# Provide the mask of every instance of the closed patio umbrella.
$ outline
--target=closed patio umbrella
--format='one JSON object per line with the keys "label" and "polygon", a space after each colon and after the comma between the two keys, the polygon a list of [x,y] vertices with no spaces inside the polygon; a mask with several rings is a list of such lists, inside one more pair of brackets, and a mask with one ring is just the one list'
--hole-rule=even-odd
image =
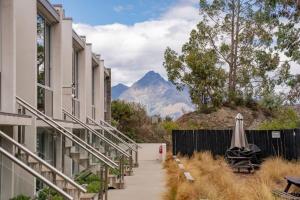
{"label": "closed patio umbrella", "polygon": [[236,121],[234,130],[232,135],[231,146],[230,148],[236,148],[234,147],[241,149],[249,149],[249,144],[248,144],[246,136],[243,125],[243,116],[239,113],[235,118]]}

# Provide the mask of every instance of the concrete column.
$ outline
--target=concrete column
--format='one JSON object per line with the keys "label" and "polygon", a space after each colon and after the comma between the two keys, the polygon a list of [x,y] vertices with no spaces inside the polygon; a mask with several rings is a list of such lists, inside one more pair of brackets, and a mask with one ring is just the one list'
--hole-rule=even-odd
{"label": "concrete column", "polygon": [[[50,52],[51,58],[50,57],[51,62],[50,63],[52,80],[51,81],[51,87],[53,90],[53,118],[56,119],[62,119],[62,82],[63,74],[62,76],[63,68],[63,56],[64,58],[66,52],[62,51],[64,50],[62,40],[63,42],[63,25],[62,23],[58,23],[56,24],[51,26],[51,37],[50,35],[51,43],[50,48],[51,48]],[[56,9],[60,16],[60,21],[62,21],[64,16],[62,7],[56,7]]]}
{"label": "concrete column", "polygon": [[0,32],[1,30],[0,39],[0,50],[1,82],[1,111],[15,113],[15,106],[16,84],[16,35],[15,24],[15,0],[0,0]]}
{"label": "concrete column", "polygon": [[101,67],[100,65],[96,67],[95,67],[94,71],[95,75],[94,74],[95,78],[95,94],[94,92],[95,98],[95,106],[96,112],[95,117],[96,121],[100,121],[98,120],[101,119],[101,98],[103,98],[103,96],[101,94],[101,88],[100,90],[101,84]]}
{"label": "concrete column", "polygon": [[72,113],[72,87],[71,89],[72,83],[72,53],[73,49],[72,34],[72,20],[70,19],[66,19],[68,20],[64,20],[60,23],[62,23],[62,52],[65,54],[62,58],[62,66],[63,70],[62,74],[63,74],[62,82],[63,92],[62,90],[63,96],[63,100],[62,104],[63,108],[67,110],[68,112]]}
{"label": "concrete column", "polygon": [[86,115],[84,121],[86,121],[86,118],[87,116],[92,117],[92,46],[89,44],[87,44],[86,51],[86,57],[87,55],[85,70],[86,71],[85,78],[86,82],[85,86],[86,94],[85,99],[86,97]]}
{"label": "concrete column", "polygon": [[[16,78],[16,94],[25,100],[32,105],[36,107],[37,103],[37,43],[36,45],[37,37],[37,0],[15,0],[16,4],[15,17],[16,15],[16,71],[17,69]],[[35,182],[33,177],[26,172],[20,169],[15,169],[19,171],[19,176],[15,176],[15,193],[22,193],[26,195],[33,196],[35,189]],[[31,151],[36,152],[36,121],[34,117],[33,119],[32,126],[26,127],[25,130],[25,144]],[[21,180],[20,177],[24,177]]]}
{"label": "concrete column", "polygon": [[88,88],[92,85],[88,83],[91,82],[91,77],[89,71],[91,71],[92,62],[91,51],[91,45],[86,45],[84,50],[79,52],[79,91],[80,111],[80,118],[82,121],[86,121],[86,117],[90,112],[87,111],[87,108],[91,106],[91,98],[92,97],[88,98],[87,97]]}

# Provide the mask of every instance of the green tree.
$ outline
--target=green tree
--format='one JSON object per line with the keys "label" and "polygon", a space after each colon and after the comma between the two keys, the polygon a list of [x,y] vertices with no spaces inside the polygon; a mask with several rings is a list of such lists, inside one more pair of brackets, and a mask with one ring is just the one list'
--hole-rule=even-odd
{"label": "green tree", "polygon": [[114,122],[117,126],[118,129],[127,134],[131,138],[136,140],[138,136],[138,130],[146,123],[150,123],[150,120],[144,107],[140,104],[134,103],[117,100],[118,101],[113,101],[111,107],[112,113],[112,117]]}
{"label": "green tree", "polygon": [[[292,22],[284,23],[281,19],[284,14],[280,12],[282,4],[269,1],[249,0],[200,0],[200,14],[202,18],[196,29],[191,32],[189,42],[183,46],[181,56],[169,48],[165,52],[165,60],[164,65],[167,71],[169,79],[178,86],[182,87],[185,85],[191,89],[191,96],[194,103],[201,107],[209,102],[214,106],[226,101],[230,103],[236,103],[242,100],[248,100],[261,98],[270,94],[274,93],[275,87],[286,83],[293,78],[290,73],[290,63],[293,61],[298,61],[300,56],[298,39],[300,31],[296,28],[297,14],[291,14],[293,18]],[[227,74],[221,69],[229,69]],[[205,96],[204,100],[200,101],[198,100]],[[226,81],[226,90],[223,86]]]}
{"label": "green tree", "polygon": [[225,82],[225,71],[219,67],[217,67],[217,54],[213,51],[206,51],[206,47],[199,43],[201,35],[196,30],[192,31],[190,41],[184,45],[183,50],[183,54],[179,56],[176,52],[167,47],[165,54],[165,59],[164,66],[167,71],[169,80],[176,85],[179,90],[183,90],[186,85],[190,92],[190,96],[194,104],[197,105],[200,110],[206,110],[212,107],[220,106],[223,98],[222,92]]}

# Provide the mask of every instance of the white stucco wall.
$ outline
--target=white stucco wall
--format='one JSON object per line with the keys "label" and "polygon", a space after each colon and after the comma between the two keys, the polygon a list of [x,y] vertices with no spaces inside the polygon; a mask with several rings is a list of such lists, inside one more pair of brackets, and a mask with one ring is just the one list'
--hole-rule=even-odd
{"label": "white stucco wall", "polygon": [[[51,83],[51,87],[53,91],[53,118],[56,119],[62,119],[62,82],[63,74],[62,76],[63,68],[63,58],[65,54],[65,53],[68,54],[68,52],[64,52],[63,45],[63,35],[62,31],[63,27],[63,23],[57,23],[57,24],[51,26],[50,47],[51,48],[50,53],[50,61]],[[63,20],[63,9],[61,8],[56,8],[56,9],[60,15],[60,22]]]}
{"label": "white stucco wall", "polygon": [[[22,98],[32,105],[37,106],[37,90],[36,86],[37,80],[37,65],[36,61],[37,55],[37,47],[36,43],[37,35],[37,0],[16,0],[16,20],[16,67],[17,71],[16,76],[16,95]],[[16,166],[16,174],[14,184],[15,190],[15,194],[19,194],[22,193],[33,196],[34,192],[34,178],[30,175],[21,169]],[[26,145],[31,151],[36,152],[36,130],[35,126],[36,122],[34,117],[33,120],[33,125],[26,127],[25,142]],[[19,177],[23,177],[22,179]]]}
{"label": "white stucco wall", "polygon": [[[142,147],[140,149],[139,147],[138,155],[138,159],[141,160],[159,160],[164,161],[166,157],[166,144],[164,143],[139,143],[138,145]],[[161,145],[163,149],[162,154],[159,153],[159,149]]]}
{"label": "white stucco wall", "polygon": [[72,28],[72,20],[68,19],[69,20],[64,20],[60,23],[62,23],[62,50],[63,54],[62,59],[62,65],[63,69],[62,73],[63,77],[62,82],[63,92],[62,90],[63,96],[63,108],[65,108],[68,112],[72,113],[72,88],[71,90],[72,82],[72,53],[73,49]]}
{"label": "white stucco wall", "polygon": [[1,32],[0,37],[0,46],[1,50],[0,51],[1,83],[1,111],[6,112],[15,112],[15,106],[16,84],[16,43],[15,14],[15,0],[2,0],[0,3],[0,28]]}
{"label": "white stucco wall", "polygon": [[87,58],[86,60],[85,71],[85,89],[84,87],[86,96],[85,94],[86,105],[85,103],[86,115],[84,121],[84,122],[86,121],[86,117],[92,117],[92,80],[92,46],[91,44],[87,44],[85,49]]}

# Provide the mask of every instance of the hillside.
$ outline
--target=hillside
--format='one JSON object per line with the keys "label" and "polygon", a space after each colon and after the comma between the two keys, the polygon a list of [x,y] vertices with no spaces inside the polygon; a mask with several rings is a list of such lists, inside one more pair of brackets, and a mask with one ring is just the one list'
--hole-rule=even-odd
{"label": "hillside", "polygon": [[245,128],[249,129],[253,129],[257,128],[260,123],[269,118],[263,111],[259,110],[256,111],[245,107],[238,107],[234,109],[227,107],[223,107],[218,110],[209,114],[206,114],[195,112],[188,113],[180,117],[177,121],[181,129],[191,129],[195,128],[200,129],[228,129],[233,128],[235,122],[235,118],[238,113],[241,113],[244,117],[244,124]]}
{"label": "hillside", "polygon": [[188,90],[178,91],[174,85],[168,81],[167,81],[157,73],[153,71],[149,71],[148,73],[144,75],[141,79],[135,82],[131,87],[127,88],[123,85],[120,84],[112,88],[113,97],[113,100],[117,99],[122,100],[129,102],[135,102],[144,105],[147,111],[148,115],[152,116],[155,115],[159,115],[163,117],[167,116],[171,116],[173,118],[177,118],[186,112],[190,112],[194,110],[194,107],[190,99]]}

